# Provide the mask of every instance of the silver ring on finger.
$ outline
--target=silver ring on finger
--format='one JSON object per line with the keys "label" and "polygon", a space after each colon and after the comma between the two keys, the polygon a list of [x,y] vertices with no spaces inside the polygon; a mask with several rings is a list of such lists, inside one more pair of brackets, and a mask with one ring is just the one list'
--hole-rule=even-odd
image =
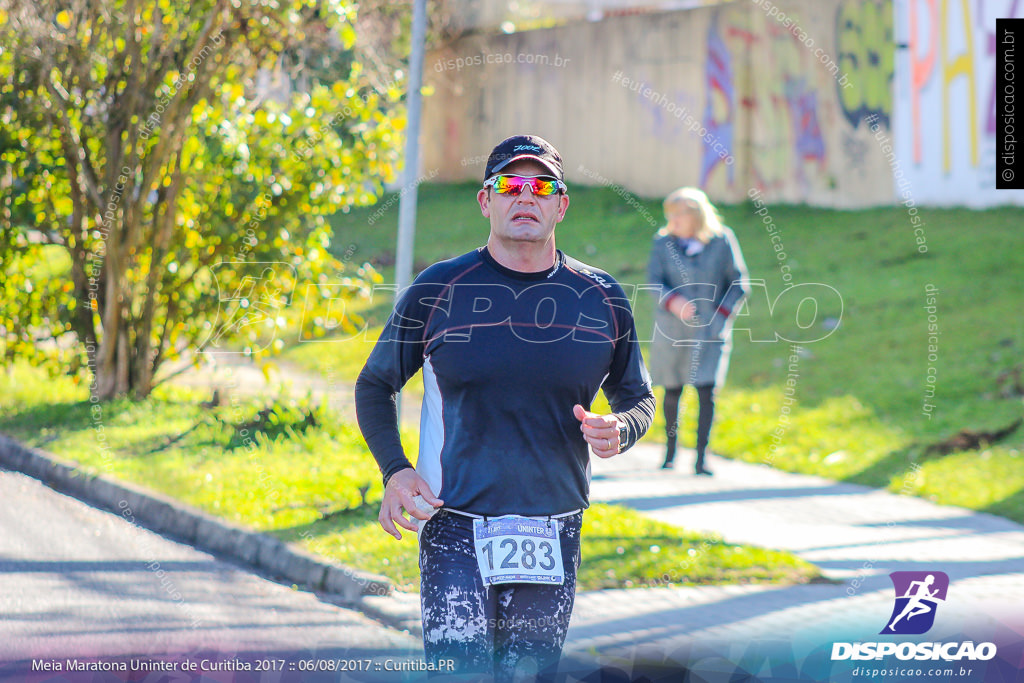
{"label": "silver ring on finger", "polygon": [[611,444],[610,439],[606,438],[606,450],[610,450]]}

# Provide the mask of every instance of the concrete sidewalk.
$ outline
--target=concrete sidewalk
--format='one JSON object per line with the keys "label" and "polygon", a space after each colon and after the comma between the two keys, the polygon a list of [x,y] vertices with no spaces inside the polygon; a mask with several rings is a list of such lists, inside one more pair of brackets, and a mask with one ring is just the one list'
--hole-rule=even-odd
{"label": "concrete sidewalk", "polygon": [[[744,638],[771,633],[785,637],[807,629],[819,631],[824,617],[834,625],[884,621],[891,611],[893,588],[887,574],[900,570],[935,570],[947,572],[951,580],[950,597],[942,612],[962,615],[1024,613],[1024,527],[998,517],[931,503],[922,499],[710,456],[713,478],[692,475],[692,454],[681,449],[674,470],[661,470],[662,445],[641,443],[626,453],[608,460],[593,458],[592,501],[626,505],[668,523],[721,536],[725,541],[788,550],[819,566],[836,583],[786,587],[738,586],[640,589],[579,593],[569,634],[568,648],[589,649],[660,647],[682,640],[700,640],[712,637]],[[215,357],[214,368],[187,374],[175,381],[207,387],[215,379],[241,393],[269,391],[265,378],[247,358],[232,353]],[[328,381],[282,362],[274,379],[303,394],[309,388],[326,399],[331,408],[352,415],[351,386]],[[376,611],[406,626],[418,620],[418,604],[414,596],[367,597]],[[403,422],[412,427],[418,424],[419,403],[415,395],[403,400]]]}
{"label": "concrete sidewalk", "polygon": [[[611,460],[593,459],[592,501],[627,505],[658,520],[719,536],[725,541],[788,550],[820,567],[831,582],[796,586],[671,587],[578,593],[565,650],[568,659],[581,663],[581,670],[625,662],[623,670],[661,667],[673,681],[684,668],[693,680],[746,680],[740,661],[759,646],[783,648],[773,656],[785,668],[805,659],[815,647],[822,673],[768,679],[852,680],[853,662],[832,663],[820,650],[836,640],[876,641],[893,608],[894,590],[888,573],[903,570],[942,571],[950,576],[949,594],[926,638],[935,641],[1007,637],[1017,650],[1024,636],[1024,527],[1001,518],[873,489],[710,456],[713,478],[692,475],[692,454],[681,451],[674,471],[660,470],[663,446],[643,443]],[[418,595],[396,593],[386,596],[364,596],[361,607],[381,620],[419,634]],[[322,381],[298,369],[282,366],[282,379],[296,391],[322,392],[331,408],[352,415],[351,386]],[[255,368],[244,362],[218,365],[236,391],[247,393],[267,384]],[[403,423],[418,425],[418,396],[403,400]],[[993,680],[985,670],[957,681]],[[208,375],[197,381],[208,386]]]}
{"label": "concrete sidewalk", "polygon": [[[747,680],[740,662],[761,647],[775,648],[776,665],[798,666],[814,648],[829,650],[832,640],[876,641],[893,608],[894,588],[887,574],[903,570],[940,571],[950,575],[949,595],[925,640],[982,640],[1012,624],[1024,628],[1024,527],[1001,518],[858,486],[712,457],[713,477],[695,477],[687,466],[692,460],[684,451],[675,471],[660,470],[662,446],[641,444],[625,454],[609,460],[593,460],[592,500],[629,506],[659,520],[716,535],[726,541],[788,550],[819,566],[831,582],[796,586],[751,586],[673,587],[579,592],[564,652],[584,672],[601,666],[621,669],[627,677],[652,676],[651,680],[679,680],[685,668],[693,681]],[[418,618],[418,602],[414,594],[363,598],[381,612],[410,624]],[[790,678],[767,677],[759,680],[851,680],[851,662],[840,662],[821,677],[801,673]],[[955,680],[997,680],[976,669],[975,676]]]}
{"label": "concrete sidewalk", "polygon": [[815,564],[835,583],[780,587],[737,586],[651,589],[583,593],[578,596],[566,650],[630,653],[641,651],[664,653],[692,643],[734,643],[767,638],[795,641],[820,639],[822,632],[851,633],[859,640],[874,640],[891,613],[894,591],[888,573],[901,570],[942,571],[950,576],[949,594],[936,630],[945,622],[952,631],[980,621],[1020,619],[1024,602],[1024,527],[997,517],[859,486],[713,457],[708,462],[716,476],[699,478],[691,473],[692,454],[680,453],[675,470],[661,470],[662,446],[642,444],[611,460],[593,460],[592,500],[629,506],[662,521],[721,536],[726,541],[788,550]]}

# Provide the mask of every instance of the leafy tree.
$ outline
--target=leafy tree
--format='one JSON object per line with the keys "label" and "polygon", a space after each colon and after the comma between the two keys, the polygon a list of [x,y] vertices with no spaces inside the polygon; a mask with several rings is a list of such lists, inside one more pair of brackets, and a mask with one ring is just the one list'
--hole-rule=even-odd
{"label": "leafy tree", "polygon": [[5,360],[22,357],[91,370],[93,397],[148,396],[161,363],[186,348],[212,348],[231,338],[248,340],[255,350],[278,322],[280,309],[301,286],[329,282],[342,266],[326,252],[331,235],[325,215],[371,202],[395,176],[402,126],[399,85],[393,77],[385,90],[374,88],[354,57],[354,8],[338,0],[0,0],[0,344]]}

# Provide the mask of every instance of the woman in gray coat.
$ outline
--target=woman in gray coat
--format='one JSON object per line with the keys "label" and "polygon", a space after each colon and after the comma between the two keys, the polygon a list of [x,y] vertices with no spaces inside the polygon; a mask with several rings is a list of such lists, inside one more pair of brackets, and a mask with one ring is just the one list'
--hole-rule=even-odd
{"label": "woman in gray coat", "polygon": [[663,201],[667,225],[655,234],[648,269],[649,282],[658,285],[654,336],[650,348],[650,361],[653,384],[665,387],[664,408],[667,436],[666,453],[663,469],[672,467],[676,449],[679,402],[685,385],[695,386],[699,404],[695,472],[700,475],[712,475],[704,462],[713,418],[715,389],[724,382],[731,345],[731,315],[748,292],[748,278],[740,249],[733,232],[723,225],[717,211],[702,191],[694,188],[679,188]]}

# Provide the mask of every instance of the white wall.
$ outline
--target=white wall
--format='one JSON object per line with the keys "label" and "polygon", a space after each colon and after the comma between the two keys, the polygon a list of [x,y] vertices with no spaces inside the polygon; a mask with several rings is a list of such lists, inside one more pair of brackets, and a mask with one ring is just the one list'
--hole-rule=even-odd
{"label": "white wall", "polygon": [[963,205],[977,208],[1005,204],[1024,205],[1024,190],[995,190],[995,88],[996,60],[994,38],[996,17],[1024,17],[1024,0],[900,0],[895,3],[895,42],[909,45],[906,49],[897,49],[894,94],[893,136],[898,167],[904,177],[895,184],[899,201],[908,197],[920,205]]}

